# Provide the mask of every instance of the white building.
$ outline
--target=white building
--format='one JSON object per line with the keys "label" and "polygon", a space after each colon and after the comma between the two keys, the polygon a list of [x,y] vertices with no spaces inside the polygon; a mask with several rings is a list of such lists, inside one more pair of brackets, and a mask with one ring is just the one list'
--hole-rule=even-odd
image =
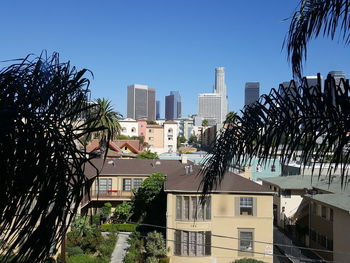
{"label": "white building", "polygon": [[129,118],[125,118],[127,119],[119,120],[120,127],[121,125],[121,135],[130,136],[130,137],[134,136],[138,136],[138,123],[136,120]]}
{"label": "white building", "polygon": [[218,123],[222,123],[225,121],[228,110],[227,88],[225,82],[225,78],[224,67],[217,67],[215,70],[215,83],[214,88],[212,93],[199,94],[198,99],[199,110],[198,113],[198,119],[205,119],[209,121],[209,125],[214,125]]}

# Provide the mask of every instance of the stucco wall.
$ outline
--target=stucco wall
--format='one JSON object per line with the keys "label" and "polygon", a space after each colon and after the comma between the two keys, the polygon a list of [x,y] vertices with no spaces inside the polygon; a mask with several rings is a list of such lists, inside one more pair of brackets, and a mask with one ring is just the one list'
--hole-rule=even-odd
{"label": "stucco wall", "polygon": [[[212,195],[211,212],[211,220],[202,222],[186,221],[176,221],[176,195],[172,194],[167,194],[167,227],[188,231],[212,231],[212,247],[211,256],[196,257],[182,256],[174,256],[174,242],[168,241],[167,245],[170,249],[169,255],[171,258],[171,263],[191,263],[208,262],[227,263],[232,262],[236,259],[246,257],[237,251],[239,248],[238,237],[240,228],[246,228],[253,229],[254,233],[254,241],[273,242],[272,202],[272,196],[252,195],[216,194]],[[241,196],[256,197],[257,203],[257,216],[235,216],[235,197]],[[273,246],[254,242],[254,248],[255,254],[250,256],[265,262],[273,262],[272,256],[266,254]],[[168,228],[167,233],[167,240],[174,240],[174,230]],[[227,236],[230,238],[218,237],[220,236]]]}
{"label": "stucco wall", "polygon": [[337,262],[350,262],[350,254],[349,256],[350,250],[350,214],[342,210],[336,209],[334,209],[333,235],[333,241],[334,251],[337,252],[344,252],[348,254],[339,254],[335,253],[334,256],[334,261]]}

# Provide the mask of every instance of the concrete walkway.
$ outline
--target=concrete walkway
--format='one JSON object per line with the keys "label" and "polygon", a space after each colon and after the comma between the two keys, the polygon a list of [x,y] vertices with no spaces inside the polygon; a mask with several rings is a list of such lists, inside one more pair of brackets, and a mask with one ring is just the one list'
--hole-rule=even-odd
{"label": "concrete walkway", "polygon": [[123,263],[124,258],[127,250],[129,246],[128,241],[131,234],[131,232],[119,232],[118,235],[118,239],[115,247],[113,252],[111,256],[111,262],[109,263]]}

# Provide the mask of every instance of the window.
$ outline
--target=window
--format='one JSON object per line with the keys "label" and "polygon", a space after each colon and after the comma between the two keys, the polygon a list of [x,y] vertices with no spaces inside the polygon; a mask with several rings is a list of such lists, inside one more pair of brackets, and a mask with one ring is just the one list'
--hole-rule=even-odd
{"label": "window", "polygon": [[149,129],[150,134],[152,131],[152,129]]}
{"label": "window", "polygon": [[326,219],[327,217],[327,207],[326,207],[322,205],[321,208],[321,214],[322,218]]}
{"label": "window", "polygon": [[282,192],[282,196],[286,198],[291,198],[291,190],[283,190]]}
{"label": "window", "polygon": [[276,167],[277,166],[273,165],[271,167],[271,172],[275,172],[276,171]]}
{"label": "window", "polygon": [[242,253],[246,254],[248,251],[248,253],[252,253],[254,251],[253,236],[253,230],[245,229],[241,229],[243,230],[239,230],[239,254],[243,255],[242,254]]}
{"label": "window", "polygon": [[154,139],[154,137],[149,137],[149,141],[153,141]]}
{"label": "window", "polygon": [[313,215],[317,215],[317,205],[313,202],[311,202],[311,212]]}
{"label": "window", "polygon": [[110,178],[102,178],[98,179],[98,193],[107,193],[108,190],[112,190],[112,179]]}
{"label": "window", "polygon": [[123,191],[131,191],[131,179],[123,179]]}
{"label": "window", "polygon": [[122,132],[126,132],[127,131],[126,127],[122,127]]}
{"label": "window", "polygon": [[168,140],[173,140],[173,137],[170,137],[169,135]]}
{"label": "window", "polygon": [[200,203],[200,198],[195,196],[177,196],[176,199],[176,219],[179,220],[186,220],[184,221],[195,220],[202,221],[211,220],[211,198],[207,197],[204,203]]}
{"label": "window", "polygon": [[330,208],[330,217],[329,219],[332,223],[333,221],[333,209]]}
{"label": "window", "polygon": [[239,205],[240,213],[238,214],[243,215],[253,215],[253,198],[251,197],[240,197],[240,201]]}
{"label": "window", "polygon": [[133,189],[137,190],[141,187],[142,183],[143,180],[140,178],[137,178],[133,179]]}
{"label": "window", "polygon": [[168,133],[172,133],[173,131],[172,127],[171,129],[170,127],[168,130]]}
{"label": "window", "polygon": [[132,134],[133,133],[137,130],[136,129],[134,126],[131,130]]}
{"label": "window", "polygon": [[261,165],[257,165],[256,168],[256,172],[262,172],[262,166]]}
{"label": "window", "polygon": [[207,231],[208,232],[203,232],[185,231],[175,230],[175,247],[174,254],[181,256],[211,256],[211,232]]}

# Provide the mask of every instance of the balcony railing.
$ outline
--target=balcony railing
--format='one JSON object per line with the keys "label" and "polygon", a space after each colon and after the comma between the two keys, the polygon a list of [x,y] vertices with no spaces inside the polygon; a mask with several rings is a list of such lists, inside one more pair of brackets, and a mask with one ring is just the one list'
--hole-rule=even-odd
{"label": "balcony railing", "polygon": [[88,195],[86,195],[84,196],[82,202],[82,206],[86,205],[89,201],[102,200],[110,199],[111,200],[124,200],[131,199],[133,196],[133,192],[131,191],[113,190],[101,191],[93,190],[91,192],[90,190],[90,200]]}

